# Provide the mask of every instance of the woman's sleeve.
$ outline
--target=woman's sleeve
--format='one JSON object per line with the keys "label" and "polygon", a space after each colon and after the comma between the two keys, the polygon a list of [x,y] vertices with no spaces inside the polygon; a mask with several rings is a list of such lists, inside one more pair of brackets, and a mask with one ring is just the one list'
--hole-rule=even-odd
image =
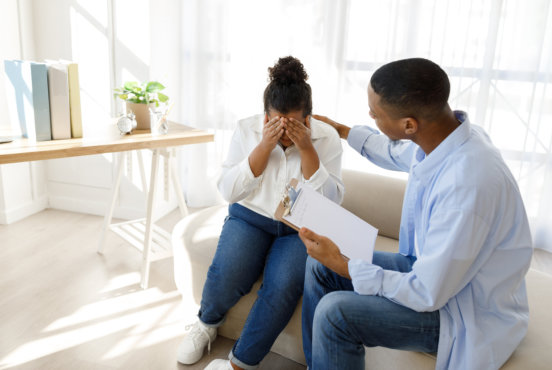
{"label": "woman's sleeve", "polygon": [[222,167],[222,172],[218,181],[218,188],[223,198],[230,203],[235,203],[245,198],[255,189],[260,186],[262,179],[262,174],[256,178],[251,170],[249,163],[249,158],[250,150],[246,146],[246,142],[243,129],[239,125],[233,135],[230,146],[228,156]]}
{"label": "woman's sleeve", "polygon": [[343,150],[341,145],[341,141],[335,130],[332,130],[330,135],[318,140],[325,140],[317,149],[320,163],[318,170],[307,180],[303,178],[303,182],[307,183],[326,197],[339,204],[343,201],[344,193],[344,185],[341,178],[341,167]]}

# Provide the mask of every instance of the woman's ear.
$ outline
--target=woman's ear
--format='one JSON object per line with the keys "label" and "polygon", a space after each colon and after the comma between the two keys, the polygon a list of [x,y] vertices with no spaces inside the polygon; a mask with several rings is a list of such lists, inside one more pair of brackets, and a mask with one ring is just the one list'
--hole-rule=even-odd
{"label": "woman's ear", "polygon": [[268,117],[268,113],[266,112],[265,111],[264,120],[264,124],[265,124],[269,121]]}
{"label": "woman's ear", "polygon": [[311,128],[310,121],[311,116],[310,115],[307,115],[306,119],[305,117],[305,123],[306,127],[310,128],[309,129]]}

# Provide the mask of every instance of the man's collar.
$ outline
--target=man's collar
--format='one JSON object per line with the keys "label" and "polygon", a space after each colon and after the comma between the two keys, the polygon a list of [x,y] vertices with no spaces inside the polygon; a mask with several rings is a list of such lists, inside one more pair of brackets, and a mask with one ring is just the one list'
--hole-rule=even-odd
{"label": "man's collar", "polygon": [[415,158],[418,163],[414,165],[412,172],[413,175],[417,177],[422,177],[433,171],[433,169],[441,163],[443,159],[462,145],[468,140],[471,134],[471,125],[467,113],[462,111],[454,111],[455,116],[461,124],[441,142],[429,155],[425,155],[422,149],[418,147]]}

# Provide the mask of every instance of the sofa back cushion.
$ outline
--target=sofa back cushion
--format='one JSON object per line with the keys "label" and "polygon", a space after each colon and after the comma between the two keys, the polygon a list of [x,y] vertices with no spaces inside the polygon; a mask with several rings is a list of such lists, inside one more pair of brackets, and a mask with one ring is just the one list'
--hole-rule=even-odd
{"label": "sofa back cushion", "polygon": [[345,194],[342,206],[378,229],[380,235],[395,239],[399,239],[399,229],[403,198],[406,185],[406,181],[404,180],[358,171],[343,169],[342,176],[345,187]]}

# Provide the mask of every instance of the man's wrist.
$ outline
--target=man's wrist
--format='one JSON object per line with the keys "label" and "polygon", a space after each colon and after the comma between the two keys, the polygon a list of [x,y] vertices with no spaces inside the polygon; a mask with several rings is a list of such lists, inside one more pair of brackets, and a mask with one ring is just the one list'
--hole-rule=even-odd
{"label": "man's wrist", "polygon": [[340,125],[340,127],[338,129],[338,133],[340,137],[341,138],[347,140],[349,133],[351,129],[351,128],[345,125]]}
{"label": "man's wrist", "polygon": [[340,271],[334,271],[339,275],[350,280],[351,280],[351,277],[349,273],[348,264],[349,259],[341,254],[341,259],[338,264],[338,270]]}

